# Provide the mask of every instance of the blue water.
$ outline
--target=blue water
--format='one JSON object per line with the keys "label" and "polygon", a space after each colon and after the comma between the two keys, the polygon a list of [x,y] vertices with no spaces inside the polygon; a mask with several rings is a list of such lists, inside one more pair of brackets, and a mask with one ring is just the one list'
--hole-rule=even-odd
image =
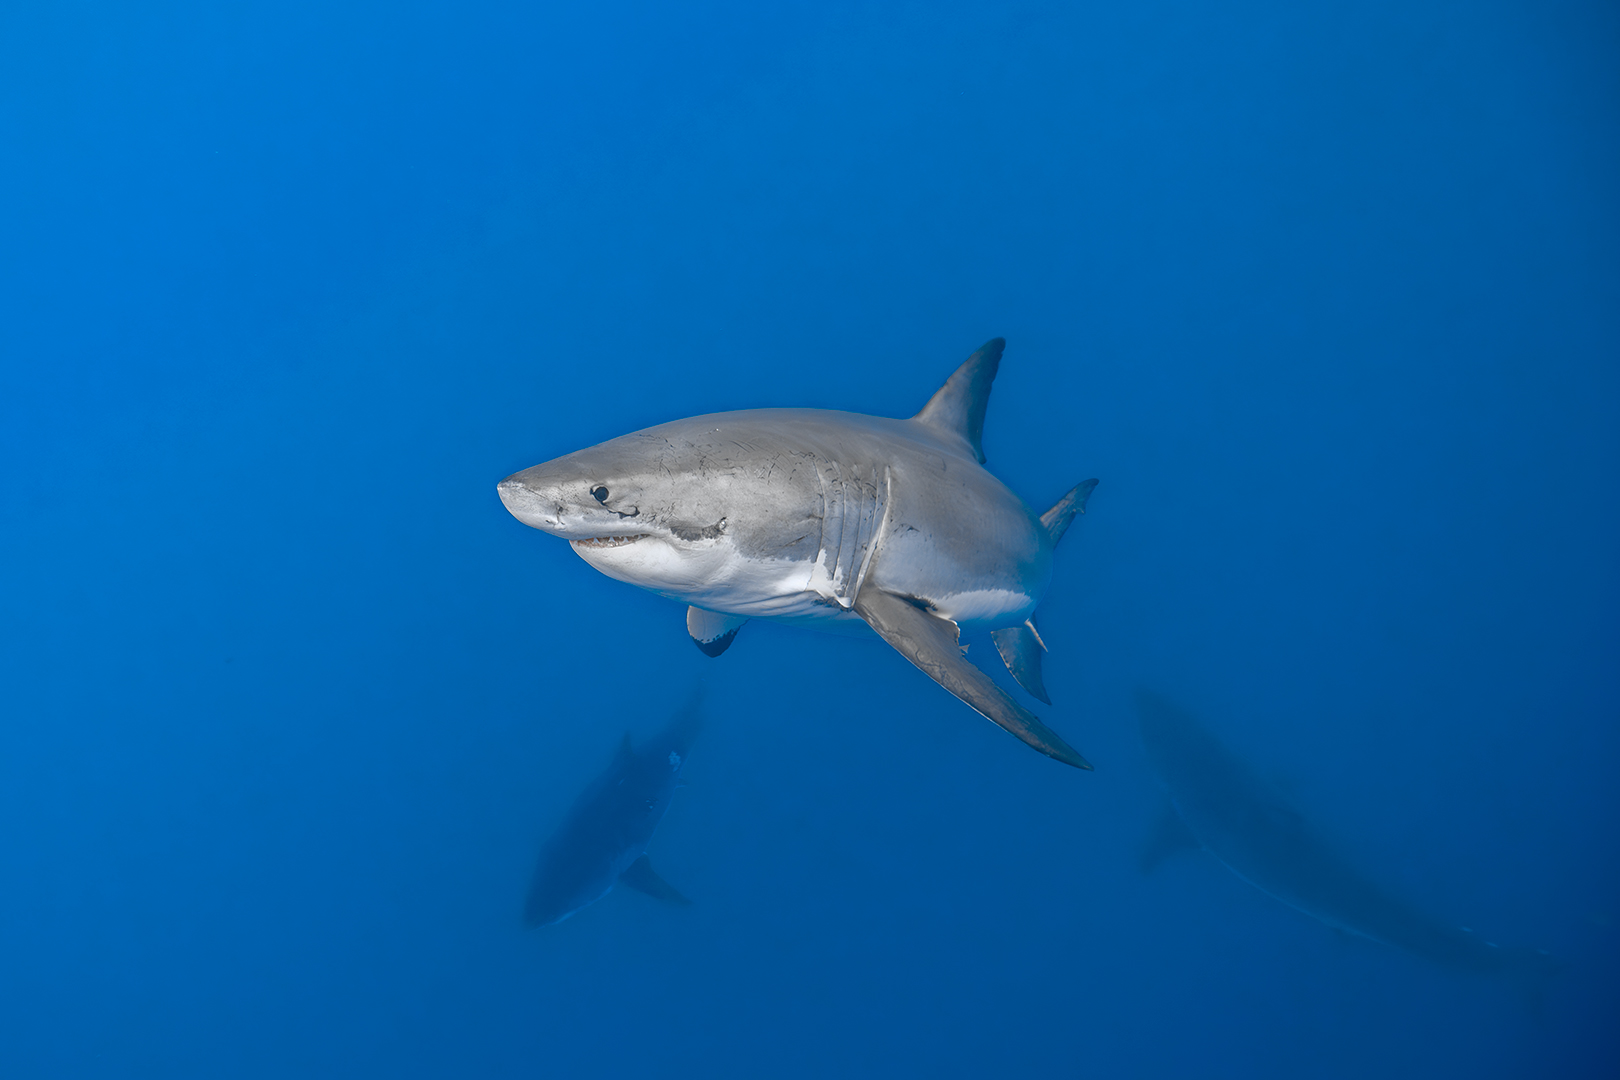
{"label": "blue water", "polygon": [[[1608,3],[934,4],[58,3],[0,10],[0,1074],[9,1077],[881,1076],[1598,1077],[1620,1072],[1620,213],[1620,14]],[[1090,475],[1103,481],[1063,546],[1041,615],[1054,708],[1037,710],[1097,766],[1085,775],[1036,755],[950,698],[882,644],[755,622],[715,661],[692,648],[677,605],[608,579],[503,510],[493,485],[514,470],[652,423],[731,407],[806,406],[910,416],[975,346],[1008,337],[984,432],[990,468],[1038,510]],[[1394,892],[1507,943],[1548,948],[1566,967],[1543,1000],[1327,929],[1191,854],[1142,877],[1136,861],[1160,796],[1132,720],[1139,685],[1180,700]],[[710,720],[650,853],[691,909],[619,890],[558,927],[525,930],[519,913],[538,846],[627,731],[653,732],[706,679]]]}

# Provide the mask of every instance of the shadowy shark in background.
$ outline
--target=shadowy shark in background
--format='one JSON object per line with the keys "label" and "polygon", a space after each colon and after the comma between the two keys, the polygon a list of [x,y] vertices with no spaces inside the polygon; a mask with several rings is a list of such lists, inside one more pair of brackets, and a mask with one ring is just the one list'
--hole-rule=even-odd
{"label": "shadowy shark in background", "polygon": [[1171,801],[1143,851],[1141,869],[1147,873],[1179,848],[1203,848],[1245,881],[1286,904],[1340,930],[1410,951],[1448,969],[1513,977],[1534,991],[1559,968],[1557,962],[1543,950],[1501,947],[1464,928],[1444,922],[1389,894],[1348,864],[1291,807],[1187,713],[1154,694],[1138,694],[1140,729],[1145,747]]}
{"label": "shadowy shark in background", "polygon": [[691,903],[654,872],[644,852],[669,807],[684,763],[701,724],[695,698],[666,730],[635,749],[627,732],[609,768],[585,788],[561,824],[543,846],[524,909],[524,922],[534,927],[558,923],[608,893],[619,882],[664,901],[680,905]]}
{"label": "shadowy shark in background", "polygon": [[914,416],[903,420],[816,409],[767,409],[711,414],[651,427],[523,470],[497,485],[508,512],[527,525],[567,540],[582,559],[606,575],[688,604],[687,629],[704,653],[718,657],[750,618],[787,620],[821,628],[871,630],[960,700],[1042,753],[1075,767],[1091,769],[1083,757],[964,656],[958,646],[961,629],[989,631],[1011,675],[1031,696],[1050,704],[1041,677],[1042,641],[1033,623],[1036,609],[1051,579],[1053,550],[1098,482],[1085,480],[1039,516],[985,468],[981,437],[987,402],[1005,343],[997,337],[972,354]]}

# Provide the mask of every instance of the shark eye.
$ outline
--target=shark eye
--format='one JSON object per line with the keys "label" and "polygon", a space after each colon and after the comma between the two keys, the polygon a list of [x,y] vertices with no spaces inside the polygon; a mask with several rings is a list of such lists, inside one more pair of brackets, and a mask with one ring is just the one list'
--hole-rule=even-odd
{"label": "shark eye", "polygon": [[591,493],[598,502],[605,505],[609,495],[608,489],[604,486],[597,486],[592,489]]}

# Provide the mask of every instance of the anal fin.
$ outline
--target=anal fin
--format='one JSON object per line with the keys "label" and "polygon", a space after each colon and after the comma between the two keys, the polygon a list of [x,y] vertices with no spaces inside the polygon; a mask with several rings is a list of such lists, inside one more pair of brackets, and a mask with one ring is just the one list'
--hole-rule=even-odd
{"label": "anal fin", "polygon": [[967,704],[1038,751],[1066,764],[1089,770],[1093,767],[1059,736],[997,686],[990,677],[963,657],[958,645],[959,630],[953,622],[928,613],[907,599],[868,586],[858,593],[853,609],[888,643],[926,674]]}
{"label": "anal fin", "polygon": [[1042,681],[1041,658],[1044,647],[1030,619],[1020,626],[993,630],[991,636],[1005,665],[1016,681],[1030,694],[1047,705],[1052,704]]}
{"label": "anal fin", "polygon": [[665,902],[680,906],[690,906],[692,902],[671,886],[653,870],[646,855],[642,854],[620,876],[620,880],[624,885]]}
{"label": "anal fin", "polygon": [[729,615],[709,611],[690,605],[687,614],[687,628],[694,642],[700,650],[710,657],[718,657],[730,646],[741,626],[748,621],[748,617]]}

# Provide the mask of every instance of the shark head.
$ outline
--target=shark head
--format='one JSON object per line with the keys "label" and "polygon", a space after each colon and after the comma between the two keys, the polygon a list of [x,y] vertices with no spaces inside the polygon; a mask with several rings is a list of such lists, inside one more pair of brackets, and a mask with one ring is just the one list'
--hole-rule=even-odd
{"label": "shark head", "polygon": [[[746,516],[747,508],[729,495],[722,464],[705,460],[704,447],[686,439],[673,439],[641,431],[522,470],[499,483],[498,494],[510,513],[525,524],[568,541],[576,553],[603,574],[684,601],[701,595],[724,571],[735,550],[729,534],[739,510]],[[702,472],[709,483],[692,482]]]}
{"label": "shark head", "polygon": [[650,530],[666,532],[650,513],[644,518],[639,504],[661,494],[647,491],[647,477],[621,456],[602,452],[610,448],[604,444],[525,469],[499,482],[498,493],[508,511],[525,524],[576,543],[628,544],[653,534]]}

